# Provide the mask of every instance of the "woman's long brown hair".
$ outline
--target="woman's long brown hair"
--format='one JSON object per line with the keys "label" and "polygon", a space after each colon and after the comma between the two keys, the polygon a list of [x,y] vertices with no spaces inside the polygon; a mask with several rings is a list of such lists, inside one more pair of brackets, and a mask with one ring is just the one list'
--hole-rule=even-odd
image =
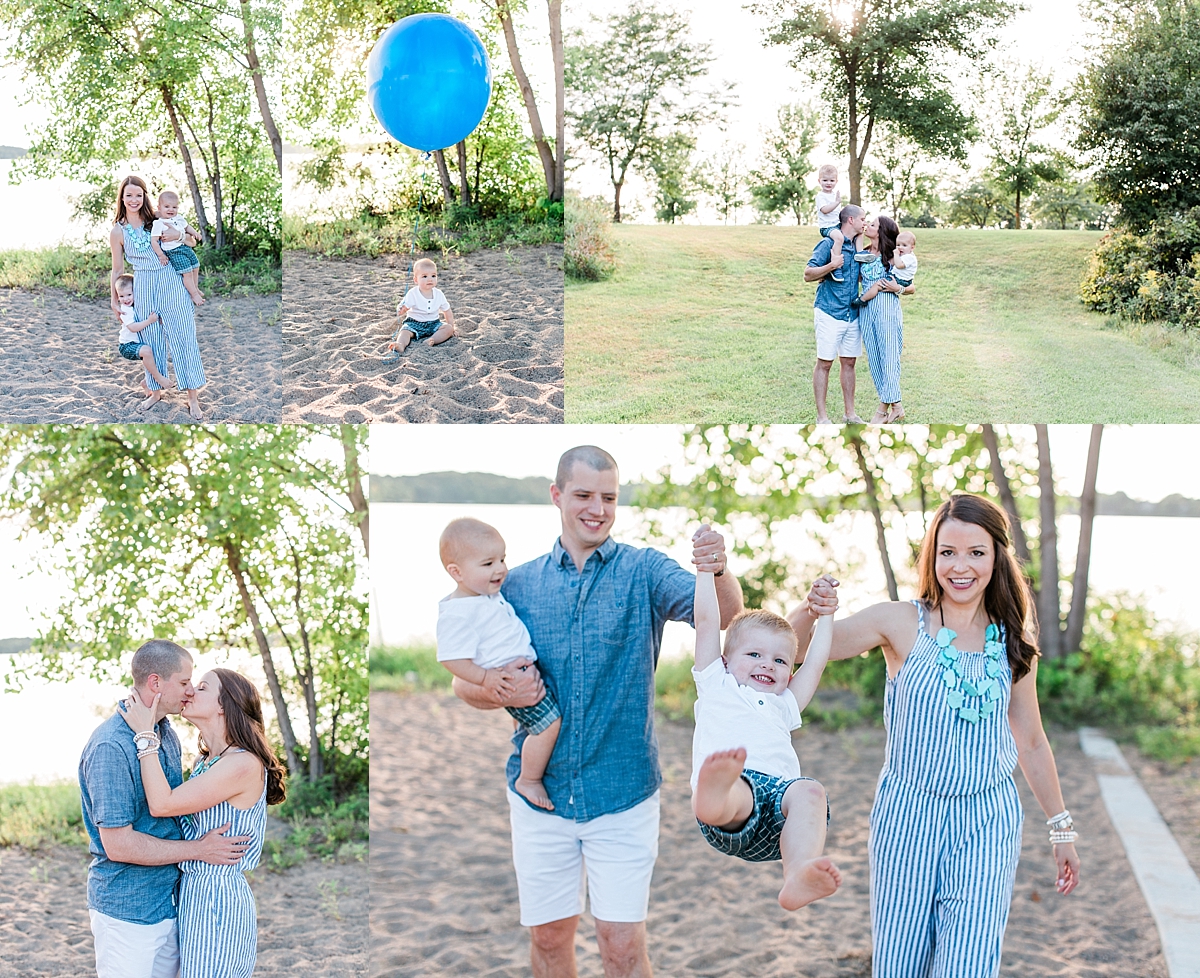
{"label": "woman's long brown hair", "polygon": [[950,519],[979,526],[987,531],[993,540],[995,555],[992,576],[985,591],[984,602],[990,620],[1003,622],[1006,630],[1008,659],[1015,683],[1028,673],[1039,652],[1037,646],[1028,640],[1026,632],[1035,622],[1032,594],[1011,547],[1008,516],[1002,508],[987,498],[969,494],[955,494],[937,510],[924,539],[918,564],[920,597],[931,610],[938,610],[944,594],[936,576],[937,537],[943,524]]}
{"label": "woman's long brown hair", "polygon": [[883,263],[885,267],[891,264],[893,259],[899,228],[895,221],[886,215],[882,215],[877,218],[878,226],[878,236],[877,243]]}
{"label": "woman's long brown hair", "polygon": [[129,216],[126,212],[123,196],[124,189],[131,184],[138,186],[143,190],[143,202],[138,214],[142,221],[144,226],[151,226],[155,218],[155,212],[150,202],[150,193],[144,181],[139,176],[131,175],[124,178],[117,191],[116,210],[114,218],[114,224],[129,223]]}
{"label": "woman's long brown hair", "polygon": [[[258,757],[263,764],[267,774],[267,804],[280,805],[286,798],[285,769],[272,750],[266,736],[259,694],[253,684],[236,672],[222,668],[212,670],[220,680],[219,703],[224,712],[227,742],[231,745],[242,748]],[[200,744],[202,756],[207,757],[210,751],[201,737]]]}

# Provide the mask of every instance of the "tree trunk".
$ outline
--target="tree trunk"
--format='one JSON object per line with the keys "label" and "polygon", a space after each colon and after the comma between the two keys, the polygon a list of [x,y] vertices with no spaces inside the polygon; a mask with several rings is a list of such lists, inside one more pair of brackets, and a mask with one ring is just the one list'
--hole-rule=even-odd
{"label": "tree trunk", "polygon": [[1080,647],[1086,612],[1092,531],[1096,505],[1096,485],[1098,462],[1103,425],[1096,424],[1091,426],[1091,435],[1083,488],[1080,499],[1080,523],[1076,562],[1073,578],[1072,595],[1063,650],[1068,653],[1078,651]]}
{"label": "tree trunk", "polygon": [[1015,207],[1015,229],[1019,230],[1022,229],[1021,218],[1021,194],[1019,188],[1016,192]]}
{"label": "tree trunk", "polygon": [[173,129],[185,168],[189,189],[196,212],[201,238],[204,245],[211,245],[212,241],[209,223],[205,211],[189,148],[176,111],[173,95],[169,86],[164,82],[159,87],[163,102]]}
{"label": "tree trunk", "polygon": [[317,708],[315,688],[315,680],[309,636],[304,623],[302,602],[301,565],[294,545],[291,550],[296,580],[294,595],[296,616],[303,652],[303,670],[301,674],[309,723],[309,779],[314,782],[324,774],[320,740],[317,728]]}
{"label": "tree trunk", "polygon": [[1015,551],[1019,559],[1026,565],[1030,564],[1031,557],[1011,487],[999,455],[998,439],[993,426],[985,423],[982,427],[984,441],[989,453],[991,473],[998,490],[1004,508],[1008,514]]}
{"label": "tree trunk", "polygon": [[207,172],[207,181],[214,200],[215,220],[214,245],[219,249],[225,246],[226,238],[223,211],[223,199],[219,160],[214,131],[212,98],[206,82],[201,79],[206,94],[208,105],[208,132],[212,162],[203,149],[204,141],[196,135],[194,128],[186,115],[181,116],[198,148]]}
{"label": "tree trunk", "polygon": [[[548,198],[554,194],[557,174],[555,156],[545,136],[532,87],[524,70],[519,51],[510,6],[510,0],[495,0],[495,7],[500,19],[512,68],[526,108],[534,141],[543,169]],[[557,150],[562,156],[562,144]],[[558,76],[556,67],[556,85]]]}
{"label": "tree trunk", "polygon": [[855,435],[849,438],[856,454],[860,469],[865,481],[867,502],[875,523],[877,543],[884,570],[890,600],[899,601],[897,584],[886,545],[885,529],[876,491],[876,483],[865,455],[863,444],[860,437]]}
{"label": "tree trunk", "polygon": [[250,621],[274,704],[287,757],[289,772],[293,777],[303,776],[303,767],[296,751],[296,739],[266,636],[259,619],[257,610],[248,589],[239,549],[231,541],[226,541],[223,546],[228,566],[236,584],[244,611]]}
{"label": "tree trunk", "polygon": [[1039,466],[1040,510],[1040,547],[1041,585],[1038,596],[1039,640],[1041,652],[1048,660],[1058,658],[1061,652],[1060,611],[1059,605],[1057,545],[1055,493],[1047,425],[1036,425]]}
{"label": "tree trunk", "polygon": [[621,192],[623,185],[623,181],[619,182],[613,181],[614,191],[614,200],[613,223],[621,223],[620,198]]}
{"label": "tree trunk", "polygon": [[344,424],[340,428],[345,460],[345,468],[348,485],[348,494],[353,510],[353,517],[358,527],[364,546],[364,550],[369,560],[369,510],[368,503],[362,489],[361,470],[353,426]]}
{"label": "tree trunk", "polygon": [[468,172],[468,166],[465,140],[456,143],[458,170],[459,168],[460,198],[463,206],[471,206],[472,200]]}
{"label": "tree trunk", "polygon": [[443,194],[444,203],[449,204],[454,203],[456,199],[456,193],[448,171],[448,168],[445,160],[444,151],[439,149],[433,153],[436,163]]}
{"label": "tree trunk", "polygon": [[858,147],[858,126],[856,80],[853,76],[848,79],[848,104],[849,108],[848,123],[848,141],[850,196],[850,203],[861,206],[861,168],[859,164]]}
{"label": "tree trunk", "polygon": [[565,68],[564,46],[561,18],[561,0],[548,0],[548,5],[551,45],[555,76],[556,115],[555,144],[555,165],[554,188],[550,201],[563,201],[565,197]]}
{"label": "tree trunk", "polygon": [[246,42],[247,60],[251,72],[255,93],[264,127],[268,135],[277,163],[277,169],[282,177],[282,141],[271,112],[254,40],[249,7],[249,0],[240,0],[241,15]]}

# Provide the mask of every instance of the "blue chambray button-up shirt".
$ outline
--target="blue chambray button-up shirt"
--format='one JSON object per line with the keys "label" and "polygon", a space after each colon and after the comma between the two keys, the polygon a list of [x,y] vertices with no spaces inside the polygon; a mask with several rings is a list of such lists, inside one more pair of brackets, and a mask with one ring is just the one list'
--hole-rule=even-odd
{"label": "blue chambray button-up shirt", "polygon": [[[656,550],[619,544],[610,538],[589,556],[581,573],[558,541],[551,553],[512,569],[501,591],[528,628],[545,684],[555,695],[562,713],[562,725],[543,782],[555,807],[552,814],[581,822],[632,808],[652,795],[662,783],[654,725],[654,674],[666,620],[693,622],[694,576],[675,561]],[[513,789],[520,767],[520,751],[525,733],[519,729],[513,737],[514,751],[507,764],[508,784]]]}
{"label": "blue chambray button-up shirt", "polygon": [[[820,281],[817,288],[814,305],[836,320],[850,322],[858,318],[859,309],[855,307],[858,297],[861,266],[854,258],[855,246],[852,236],[843,242],[843,283],[837,283],[827,276]],[[813,255],[808,263],[808,267],[822,267],[830,263],[833,245],[830,239],[823,237],[814,249]]]}
{"label": "blue chambray button-up shirt", "polygon": [[[97,827],[116,828],[131,824],[133,830],[164,839],[178,840],[184,838],[176,818],[151,816],[145,795],[133,732],[120,714],[116,713],[94,731],[82,754],[79,770],[83,820],[90,839],[90,849],[93,859],[88,871],[87,906],[115,919],[137,924],[154,924],[176,916],[174,896],[179,873],[177,865],[145,866],[109,860],[104,850]],[[165,717],[156,725],[161,741],[158,756],[172,790],[183,782],[180,742]]]}

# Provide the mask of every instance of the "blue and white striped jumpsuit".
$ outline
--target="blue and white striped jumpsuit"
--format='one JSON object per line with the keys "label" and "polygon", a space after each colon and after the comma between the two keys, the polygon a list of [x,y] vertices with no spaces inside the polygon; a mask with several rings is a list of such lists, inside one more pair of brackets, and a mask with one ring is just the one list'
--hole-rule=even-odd
{"label": "blue and white striped jumpsuit", "polygon": [[[890,405],[901,401],[900,380],[903,343],[903,316],[899,296],[881,290],[874,299],[862,305],[859,315],[859,324],[871,374],[880,402]],[[860,277],[864,292],[887,275],[881,259],[861,265]]]}
{"label": "blue and white striped jumpsuit", "polygon": [[[884,716],[888,737],[886,757],[870,819],[870,859],[874,978],[993,978],[997,975],[1020,849],[1023,814],[1013,777],[1018,752],[1008,721],[1012,674],[1005,654],[997,677],[1002,695],[993,713],[972,725],[947,706],[938,646],[925,628],[923,606],[916,601],[919,618],[916,642],[895,678],[887,681]],[[986,654],[962,650],[963,678],[974,683],[986,680]]]}
{"label": "blue and white striped jumpsuit", "polygon": [[183,820],[185,837],[190,840],[199,838],[209,831],[229,822],[228,836],[251,836],[244,857],[235,865],[213,865],[198,861],[182,861],[178,916],[181,978],[250,978],[254,970],[257,950],[257,921],[255,900],[244,874],[257,866],[264,842],[266,817],[266,787],[265,775],[263,793],[252,809],[240,810],[225,801]]}
{"label": "blue and white striped jumpsuit", "polygon": [[[182,282],[182,276],[171,266],[162,264],[151,248],[149,232],[145,228],[135,229],[125,223],[122,227],[125,258],[133,268],[134,286],[134,310],[138,321],[144,320],[152,313],[158,313],[159,321],[146,327],[139,335],[151,349],[160,375],[167,376],[168,343],[179,390],[192,390],[204,387],[206,380],[196,339],[194,305]],[[147,372],[145,378],[148,387],[154,391],[161,388]]]}

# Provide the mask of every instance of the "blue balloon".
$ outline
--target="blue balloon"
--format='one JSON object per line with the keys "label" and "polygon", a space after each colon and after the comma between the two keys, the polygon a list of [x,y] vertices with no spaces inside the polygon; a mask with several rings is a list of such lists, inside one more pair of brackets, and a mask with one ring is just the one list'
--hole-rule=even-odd
{"label": "blue balloon", "polygon": [[492,75],[485,48],[476,33],[462,21],[444,14],[427,13],[408,16],[393,25],[379,38],[368,59],[366,73],[367,98],[373,113],[385,130],[399,142],[420,151],[442,150],[466,138],[481,121],[490,99]]}

